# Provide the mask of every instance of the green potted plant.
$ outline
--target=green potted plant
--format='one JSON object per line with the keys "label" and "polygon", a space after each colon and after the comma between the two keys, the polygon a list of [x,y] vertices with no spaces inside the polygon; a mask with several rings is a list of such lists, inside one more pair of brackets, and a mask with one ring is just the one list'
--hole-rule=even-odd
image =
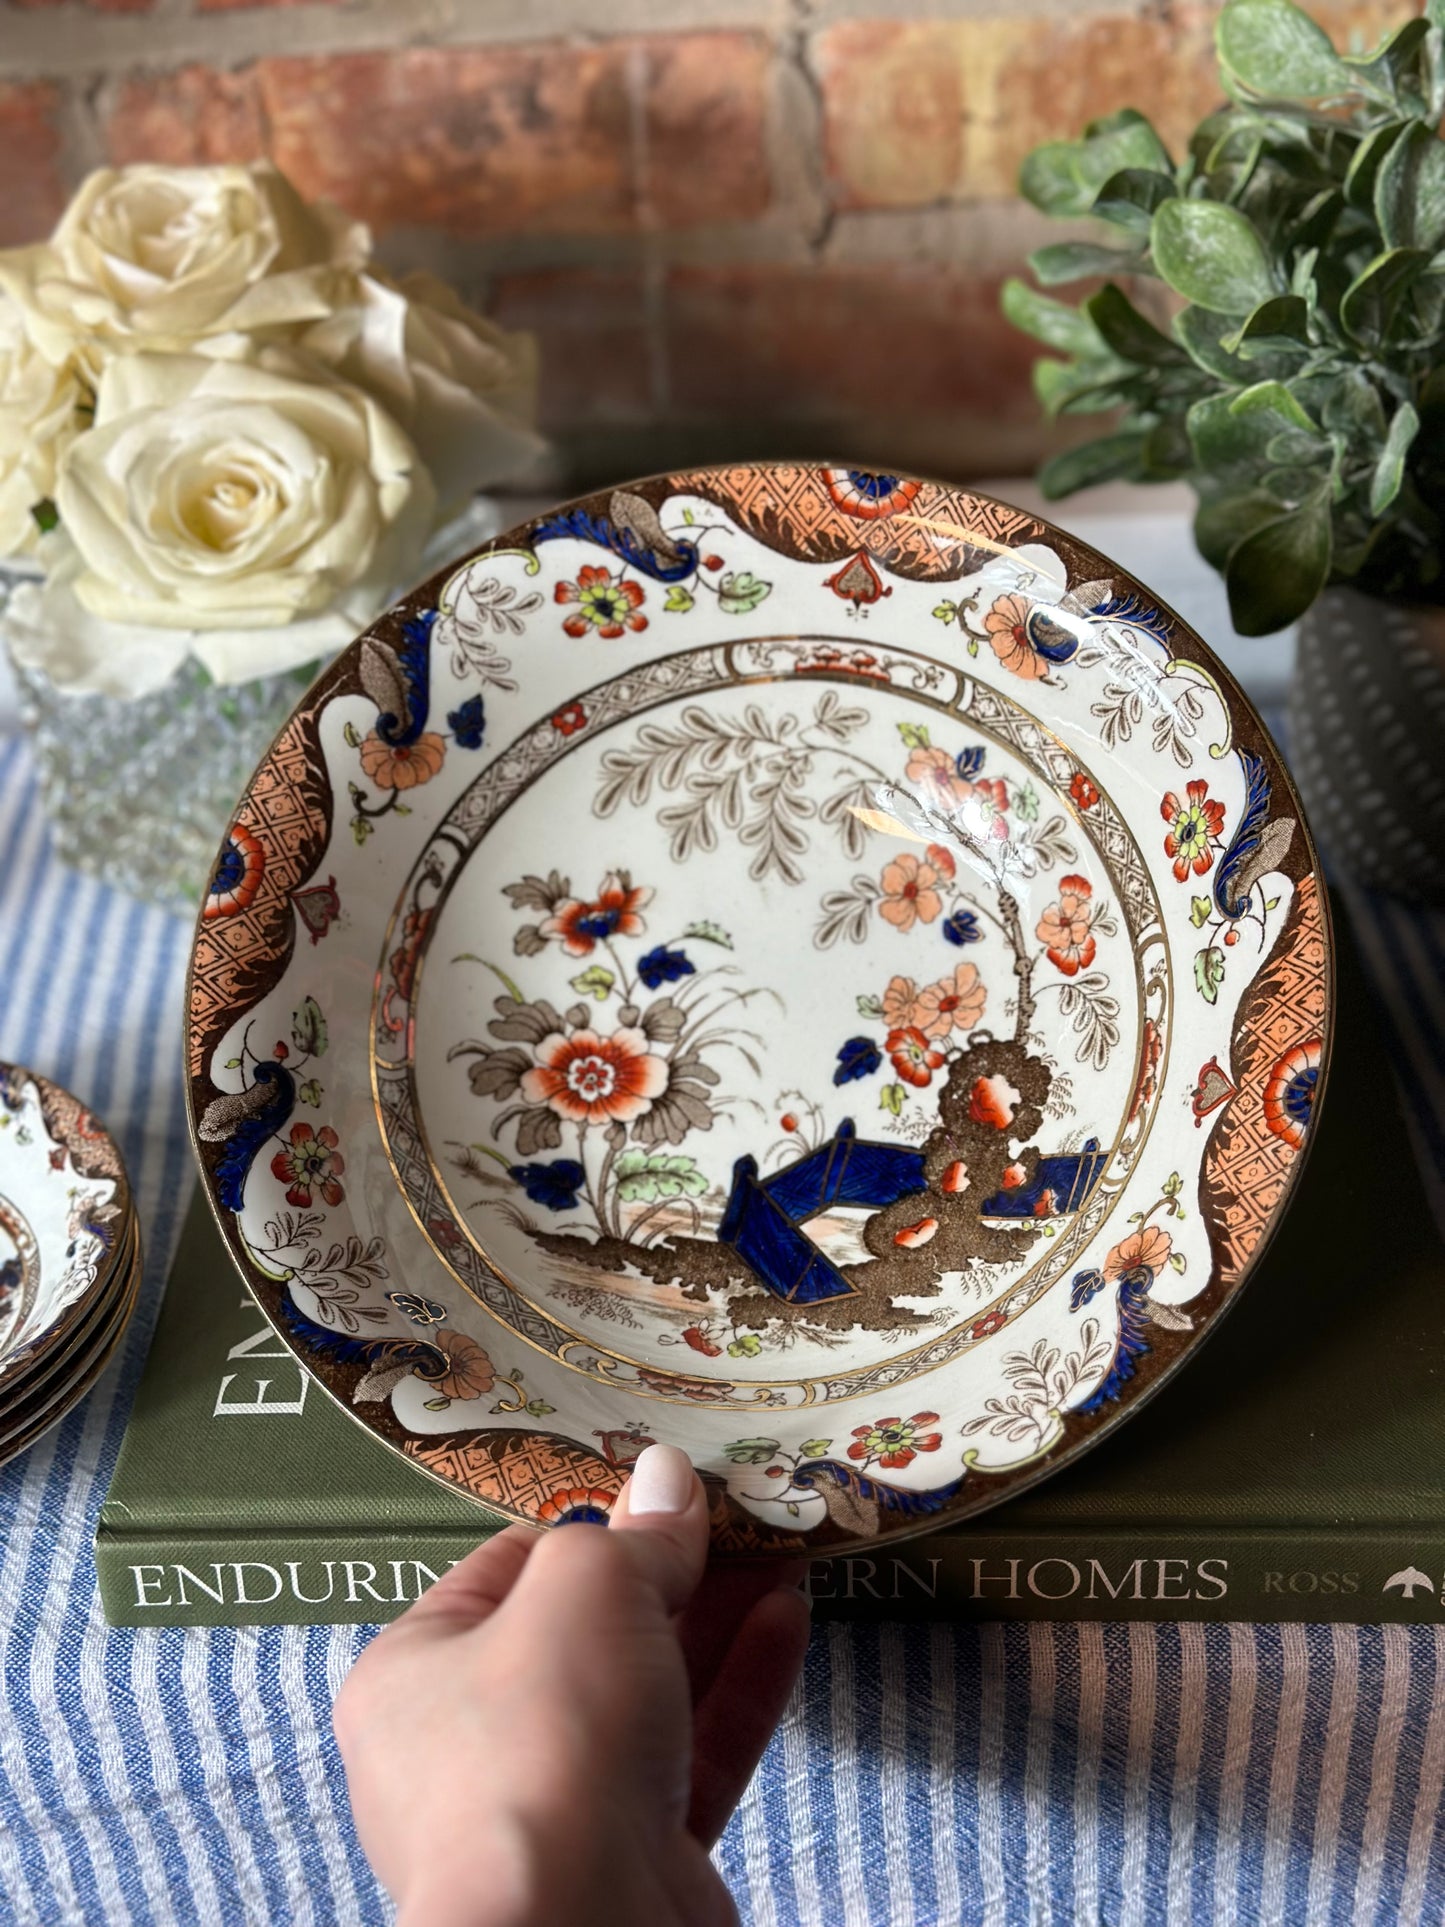
{"label": "green potted plant", "polygon": [[1215,32],[1225,103],[1197,127],[1183,157],[1171,156],[1144,115],[1129,108],[1031,152],[1021,171],[1021,191],[1045,213],[1108,224],[1109,238],[1044,246],[1029,261],[1039,285],[1104,279],[1075,307],[1013,279],[1003,293],[1006,314],[1058,354],[1036,364],[1036,390],[1050,414],[1109,414],[1108,433],[1054,457],[1039,478],[1051,498],[1106,479],[1188,480],[1196,494],[1195,540],[1226,581],[1235,628],[1251,636],[1301,623],[1290,710],[1291,756],[1313,821],[1334,856],[1360,880],[1426,898],[1445,899],[1445,546],[1445,144],[1437,133],[1445,107],[1445,0],[1434,0],[1367,56],[1345,56],[1292,0],[1227,0]]}

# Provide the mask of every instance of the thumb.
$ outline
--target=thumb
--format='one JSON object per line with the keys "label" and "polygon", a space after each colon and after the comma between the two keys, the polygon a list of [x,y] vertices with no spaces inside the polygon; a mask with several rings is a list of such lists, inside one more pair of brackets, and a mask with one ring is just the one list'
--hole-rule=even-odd
{"label": "thumb", "polygon": [[705,1567],[709,1533],[706,1495],[686,1453],[671,1445],[651,1445],[640,1454],[612,1512],[607,1530],[581,1525],[553,1528],[531,1552],[503,1610],[554,1637],[604,1637],[623,1625],[632,1633],[666,1629],[696,1591]]}
{"label": "thumb", "polygon": [[608,1532],[624,1535],[628,1554],[654,1586],[670,1615],[681,1611],[696,1590],[706,1564],[709,1536],[707,1496],[687,1454],[675,1445],[652,1444],[641,1452],[610,1516]]}

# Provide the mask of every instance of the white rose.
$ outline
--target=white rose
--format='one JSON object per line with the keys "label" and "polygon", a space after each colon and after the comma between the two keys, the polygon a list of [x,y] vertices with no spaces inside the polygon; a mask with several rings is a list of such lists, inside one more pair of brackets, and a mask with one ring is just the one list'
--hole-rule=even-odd
{"label": "white rose", "polygon": [[57,365],[80,353],[96,371],[110,354],[125,349],[184,349],[211,335],[293,329],[328,314],[370,252],[368,231],[325,203],[308,208],[273,165],[179,168],[149,165],[94,171],[78,189],[49,243],[0,252],[0,286],[21,306],[34,344]]}
{"label": "white rose", "polygon": [[72,444],[62,465],[56,498],[65,541],[50,545],[48,580],[17,612],[24,658],[38,658],[57,681],[128,694],[163,683],[188,651],[222,683],[289,669],[347,642],[413,572],[431,522],[435,493],[410,441],[373,399],[295,354],[267,349],[248,362],[182,355],[121,357],[109,363],[99,384],[94,427]]}
{"label": "white rose", "polygon": [[0,294],[0,556],[13,556],[33,550],[39,530],[31,510],[54,495],[59,458],[84,424],[78,411],[83,391],[71,365],[53,366],[30,344],[18,309]]}
{"label": "white rose", "polygon": [[511,478],[532,463],[546,446],[534,429],[537,374],[536,344],[530,334],[507,333],[471,309],[444,283],[429,274],[413,273],[396,282],[373,266],[355,280],[353,298],[304,334],[304,345],[383,403],[416,443],[445,508],[452,509],[477,491]]}

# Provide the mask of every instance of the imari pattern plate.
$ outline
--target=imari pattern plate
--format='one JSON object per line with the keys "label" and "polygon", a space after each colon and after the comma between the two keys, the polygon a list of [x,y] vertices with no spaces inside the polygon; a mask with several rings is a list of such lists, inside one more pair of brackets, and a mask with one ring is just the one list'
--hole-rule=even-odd
{"label": "imari pattern plate", "polygon": [[103,1127],[76,1097],[24,1067],[0,1064],[0,1398],[69,1344],[111,1290],[125,1286],[134,1252],[135,1220],[121,1155]]}
{"label": "imari pattern plate", "polygon": [[114,1351],[135,1307],[141,1267],[138,1225],[118,1148],[80,1100],[37,1074],[18,1066],[0,1064],[0,1463],[12,1458],[62,1418],[92,1386]]}
{"label": "imari pattern plate", "polygon": [[313,687],[242,798],[197,928],[188,1003],[189,1082],[197,1149],[216,1213],[252,1291],[296,1355],[359,1420],[426,1470],[520,1520],[604,1518],[638,1450],[658,1438],[684,1445],[709,1484],[720,1551],[835,1550],[981,1510],[1079,1453],[1163,1382],[1225,1309],[1289,1198],[1324,1070],[1332,983],[1326,902],[1296,795],[1259,720],[1209,650],[1141,585],[1059,530],[967,491],[850,469],[761,464],[652,478],[567,506],[502,537],[389,611]]}

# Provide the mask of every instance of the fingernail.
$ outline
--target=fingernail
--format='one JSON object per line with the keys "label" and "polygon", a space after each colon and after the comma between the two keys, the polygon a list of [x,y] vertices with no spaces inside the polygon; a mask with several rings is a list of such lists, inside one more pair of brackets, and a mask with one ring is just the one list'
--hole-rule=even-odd
{"label": "fingernail", "polygon": [[695,1473],[688,1455],[679,1448],[666,1444],[653,1444],[644,1449],[633,1464],[627,1495],[628,1513],[633,1516],[644,1514],[680,1514],[686,1510],[692,1499],[695,1488]]}

